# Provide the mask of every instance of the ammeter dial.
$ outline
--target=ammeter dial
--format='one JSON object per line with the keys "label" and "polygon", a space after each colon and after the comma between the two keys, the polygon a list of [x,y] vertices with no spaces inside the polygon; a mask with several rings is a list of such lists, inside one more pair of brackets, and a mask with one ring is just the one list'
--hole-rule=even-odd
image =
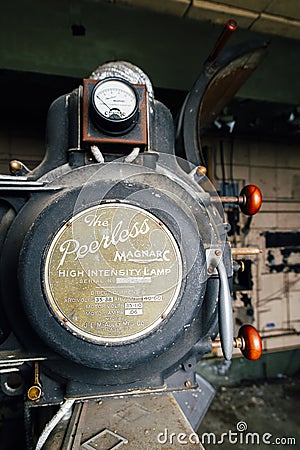
{"label": "ammeter dial", "polygon": [[120,134],[128,132],[136,123],[138,112],[138,95],[136,89],[129,83],[122,79],[114,78],[110,78],[99,81],[95,86],[92,92],[92,115],[94,123],[101,130],[110,134]]}

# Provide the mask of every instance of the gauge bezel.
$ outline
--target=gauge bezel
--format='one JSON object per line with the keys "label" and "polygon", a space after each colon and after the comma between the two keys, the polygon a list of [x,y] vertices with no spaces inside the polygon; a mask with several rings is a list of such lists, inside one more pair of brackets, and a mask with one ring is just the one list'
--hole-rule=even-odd
{"label": "gauge bezel", "polygon": [[[91,97],[91,116],[94,124],[97,128],[106,133],[113,135],[118,135],[128,133],[136,125],[139,112],[139,98],[138,93],[136,89],[132,84],[121,78],[115,77],[110,77],[99,81],[95,85],[92,90]],[[133,92],[135,99],[135,106],[132,112],[127,116],[123,118],[114,118],[103,115],[96,105],[95,96],[100,87],[112,81],[115,81],[127,86]]]}

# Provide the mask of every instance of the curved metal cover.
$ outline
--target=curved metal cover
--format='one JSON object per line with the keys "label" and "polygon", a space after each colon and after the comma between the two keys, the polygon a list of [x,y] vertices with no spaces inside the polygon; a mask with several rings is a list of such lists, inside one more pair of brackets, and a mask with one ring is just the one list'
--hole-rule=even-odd
{"label": "curved metal cover", "polygon": [[[227,104],[231,101],[234,96],[255,70],[261,61],[265,53],[265,49],[256,49],[255,51],[251,51],[237,57],[227,64],[219,69],[211,79],[205,90],[200,104],[198,121],[199,129],[202,129],[211,123]],[[210,68],[206,67],[206,72],[209,77]]]}
{"label": "curved metal cover", "polygon": [[266,55],[268,43],[264,41],[254,42],[240,44],[225,51],[217,58],[213,61],[205,64],[203,71],[199,76],[189,94],[183,106],[178,126],[177,137],[177,145],[183,146],[187,159],[196,165],[205,163],[201,150],[201,144],[200,140],[201,134],[206,127],[214,121],[222,109],[231,101],[234,96],[251,75]]}

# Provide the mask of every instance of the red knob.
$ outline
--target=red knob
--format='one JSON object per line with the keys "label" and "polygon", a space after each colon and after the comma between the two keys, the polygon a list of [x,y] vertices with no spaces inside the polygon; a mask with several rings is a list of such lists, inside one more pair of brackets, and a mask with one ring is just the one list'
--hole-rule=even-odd
{"label": "red knob", "polygon": [[251,325],[247,324],[241,327],[238,334],[238,338],[242,341],[241,350],[242,354],[249,360],[256,360],[260,358],[262,354],[262,341],[260,336],[256,328]]}
{"label": "red knob", "polygon": [[262,194],[260,190],[257,186],[253,185],[247,185],[241,190],[239,198],[239,205],[242,212],[247,215],[252,215],[256,214],[259,210],[261,206],[262,202]]}

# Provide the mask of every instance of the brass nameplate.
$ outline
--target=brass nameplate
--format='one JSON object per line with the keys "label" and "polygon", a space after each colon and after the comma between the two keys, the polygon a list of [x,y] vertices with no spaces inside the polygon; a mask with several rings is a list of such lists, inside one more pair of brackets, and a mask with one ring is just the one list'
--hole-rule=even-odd
{"label": "brass nameplate", "polygon": [[101,343],[118,343],[136,339],[152,331],[164,321],[173,309],[179,294],[182,278],[182,261],[177,242],[167,227],[155,216],[139,207],[124,203],[110,202],[90,207],[73,216],[69,221],[61,227],[54,237],[47,251],[44,270],[46,295],[52,311],[61,324],[73,333],[84,339]]}

